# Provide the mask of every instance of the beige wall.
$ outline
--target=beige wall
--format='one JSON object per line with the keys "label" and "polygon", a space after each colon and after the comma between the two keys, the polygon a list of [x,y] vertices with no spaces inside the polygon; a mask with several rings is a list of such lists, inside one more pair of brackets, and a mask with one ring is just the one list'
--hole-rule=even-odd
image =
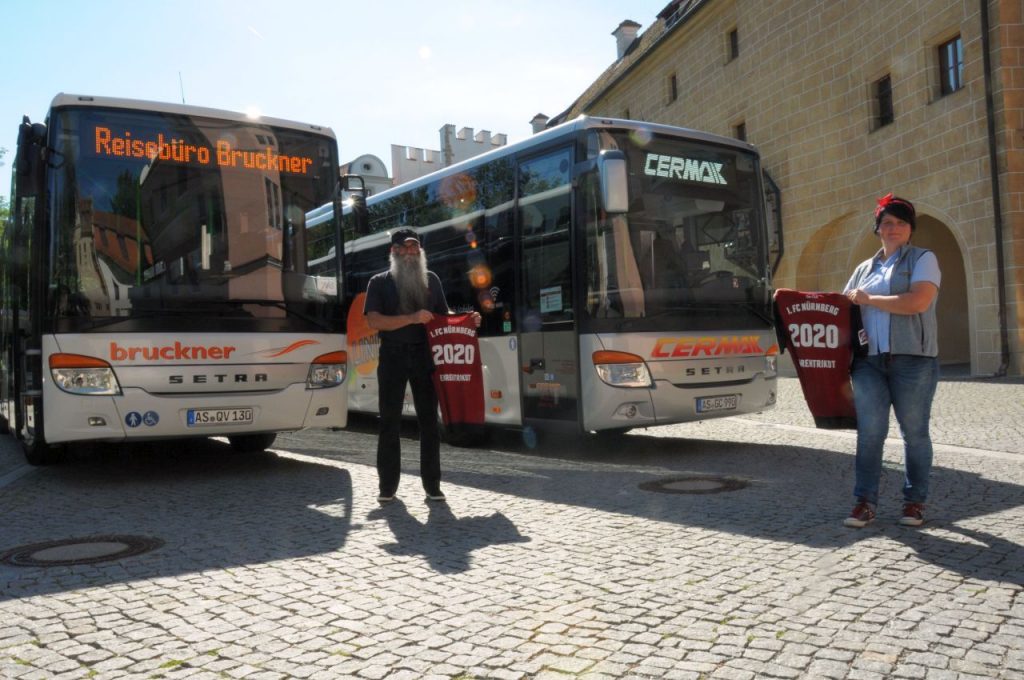
{"label": "beige wall", "polygon": [[[781,189],[786,250],[775,285],[808,289],[838,289],[845,283],[854,265],[878,246],[870,230],[875,199],[890,191],[914,201],[922,218],[914,242],[936,248],[944,275],[940,312],[940,357],[944,363],[970,361],[974,375],[992,374],[1001,364],[996,279],[995,223],[990,178],[979,1],[971,0],[822,2],[810,0],[710,1],[677,30],[668,33],[628,74],[582,108],[586,113],[635,118],[696,128],[731,136],[737,123],[746,123],[747,139],[761,150],[765,168]],[[989,0],[994,76],[994,98],[998,143],[1012,375],[1024,372],[1024,32],[1020,0]],[[939,97],[937,45],[960,33],[965,50],[964,90]],[[895,122],[874,130],[872,84],[888,72],[892,76]],[[727,33],[737,28],[741,54],[733,61],[726,60]],[[680,96],[670,103],[668,81],[675,72]]]}

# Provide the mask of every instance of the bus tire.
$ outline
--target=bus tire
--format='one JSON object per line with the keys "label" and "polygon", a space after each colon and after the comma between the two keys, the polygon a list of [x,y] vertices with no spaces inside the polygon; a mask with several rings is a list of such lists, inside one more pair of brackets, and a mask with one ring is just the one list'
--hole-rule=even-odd
{"label": "bus tire", "polygon": [[52,464],[57,462],[64,447],[57,447],[47,444],[39,438],[36,438],[31,441],[21,440],[22,448],[26,461],[33,466],[43,466]]}
{"label": "bus tire", "polygon": [[264,433],[260,434],[236,435],[227,437],[232,450],[238,453],[257,453],[262,452],[274,444],[277,434],[275,433]]}
{"label": "bus tire", "polygon": [[473,448],[483,445],[487,440],[487,431],[484,425],[471,425],[461,424],[454,427],[448,426],[441,421],[439,424],[440,433],[442,441],[450,445],[465,448]]}
{"label": "bus tire", "polygon": [[614,439],[623,436],[632,430],[632,427],[620,427],[596,431],[592,434],[597,437],[603,439]]}

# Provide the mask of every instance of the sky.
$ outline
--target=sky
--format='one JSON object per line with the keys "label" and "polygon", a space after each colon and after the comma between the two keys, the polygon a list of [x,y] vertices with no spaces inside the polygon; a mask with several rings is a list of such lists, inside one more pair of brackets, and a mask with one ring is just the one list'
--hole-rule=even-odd
{"label": "sky", "polygon": [[510,144],[531,135],[530,121],[538,112],[552,117],[566,109],[616,58],[615,38],[610,34],[626,18],[648,27],[669,0],[438,0],[433,3],[414,0],[298,0],[272,2],[268,0],[1,0],[3,94],[0,105],[0,146],[7,149],[1,170],[0,195],[7,196],[18,126],[24,114],[41,123],[54,96],[59,92],[185,103],[288,119],[331,127],[338,138],[341,163],[371,153],[391,168],[391,144],[439,149],[439,129],[446,124],[506,134]]}

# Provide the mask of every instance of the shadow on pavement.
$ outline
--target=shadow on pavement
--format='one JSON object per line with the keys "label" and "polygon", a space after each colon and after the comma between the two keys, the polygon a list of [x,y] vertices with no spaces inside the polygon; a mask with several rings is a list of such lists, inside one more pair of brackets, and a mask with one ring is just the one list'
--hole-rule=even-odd
{"label": "shadow on pavement", "polygon": [[77,454],[64,463],[38,471],[31,479],[2,489],[4,516],[0,544],[0,554],[20,546],[48,541],[106,535],[138,535],[162,539],[163,547],[123,561],[74,566],[16,567],[0,563],[0,600],[78,588],[219,569],[332,552],[344,547],[352,522],[352,479],[347,470],[282,458],[271,453],[236,454],[227,445],[209,439],[167,444],[148,444]]}
{"label": "shadow on pavement", "polygon": [[465,572],[471,567],[471,554],[474,550],[492,545],[529,542],[529,538],[522,536],[514,524],[502,513],[495,512],[488,516],[456,517],[446,503],[430,503],[427,521],[423,523],[411,515],[401,498],[370,512],[367,519],[385,519],[397,542],[381,546],[391,554],[398,556],[422,556],[433,570],[439,573],[449,574]]}
{"label": "shadow on pavement", "polygon": [[[912,548],[920,559],[965,576],[1024,584],[1024,548],[999,534],[1018,536],[1019,517],[1005,512],[1024,505],[1024,487],[983,477],[977,473],[943,467],[941,452],[936,455],[927,523],[923,530],[899,526],[903,474],[900,466],[887,465],[883,472],[878,520],[860,531],[841,526],[853,503],[853,457],[850,453],[798,446],[660,437],[641,434],[576,439],[548,438],[535,450],[524,445],[520,433],[496,433],[485,447],[473,449],[446,447],[442,454],[445,482],[508,495],[580,507],[826,549],[842,548],[882,536]],[[731,477],[750,482],[746,488],[721,493],[671,494],[640,490],[640,484],[681,476]],[[339,459],[372,466],[370,455],[346,454],[346,431],[327,434]],[[417,475],[416,446],[406,440],[403,445],[404,472]],[[373,421],[357,418],[348,428],[353,435],[375,437]],[[406,435],[416,437],[415,424],[407,424]],[[407,533],[402,525],[396,533],[400,544]]]}

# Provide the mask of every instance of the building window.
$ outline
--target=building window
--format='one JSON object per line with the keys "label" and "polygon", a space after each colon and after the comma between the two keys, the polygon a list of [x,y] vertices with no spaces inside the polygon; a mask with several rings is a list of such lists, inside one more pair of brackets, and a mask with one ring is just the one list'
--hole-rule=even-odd
{"label": "building window", "polygon": [[676,73],[670,75],[668,82],[668,104],[676,101],[678,97],[678,85]]}
{"label": "building window", "polygon": [[963,45],[960,35],[939,46],[940,85],[941,95],[947,95],[963,88],[963,70],[964,66],[963,55]]}
{"label": "building window", "polygon": [[733,129],[735,138],[741,141],[747,141],[747,135],[745,122],[741,122],[732,127]]}
{"label": "building window", "polygon": [[875,91],[876,113],[876,129],[888,125],[894,121],[894,112],[893,105],[891,76],[887,75],[876,81],[874,87]]}
{"label": "building window", "polygon": [[734,28],[727,33],[727,61],[731,61],[737,58],[739,54],[738,33],[738,29]]}

